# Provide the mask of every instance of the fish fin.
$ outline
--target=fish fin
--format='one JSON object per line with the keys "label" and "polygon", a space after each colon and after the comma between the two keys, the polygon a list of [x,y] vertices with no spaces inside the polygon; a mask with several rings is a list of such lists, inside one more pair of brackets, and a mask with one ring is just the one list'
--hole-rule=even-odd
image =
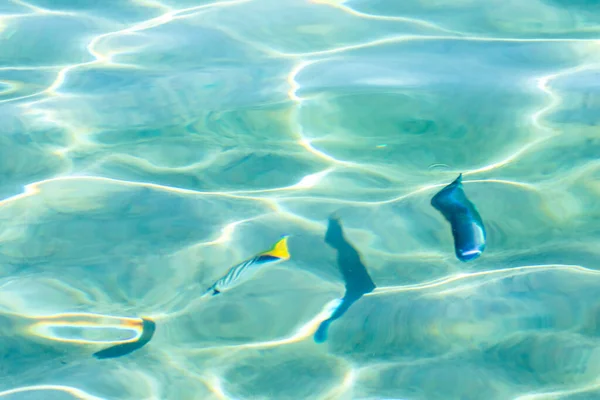
{"label": "fish fin", "polygon": [[204,298],[212,295],[214,292],[213,288],[211,287],[212,288],[208,288],[201,296],[201,298]]}
{"label": "fish fin", "polygon": [[450,185],[458,185],[462,183],[462,176],[463,176],[461,172],[459,175]]}
{"label": "fish fin", "polygon": [[277,242],[271,249],[260,254],[262,256],[269,256],[277,258],[286,260],[290,258],[290,255],[288,249],[287,242],[288,236],[285,236]]}

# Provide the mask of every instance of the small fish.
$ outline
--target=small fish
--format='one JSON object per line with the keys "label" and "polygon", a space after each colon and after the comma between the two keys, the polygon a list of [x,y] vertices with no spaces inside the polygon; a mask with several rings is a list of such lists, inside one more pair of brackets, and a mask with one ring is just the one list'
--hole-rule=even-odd
{"label": "small fish", "polygon": [[431,205],[443,215],[446,220],[450,223],[454,240],[455,253],[457,258],[461,261],[465,262],[476,259],[483,253],[486,245],[486,231],[482,220],[475,206],[466,196],[463,190],[462,181],[462,173],[453,182],[442,189],[431,199]]}
{"label": "small fish", "polygon": [[269,250],[263,252],[233,267],[221,278],[212,285],[202,296],[203,297],[211,295],[214,296],[231,289],[246,281],[258,271],[263,265],[271,264],[288,260],[290,256],[287,245],[288,236],[284,236]]}
{"label": "small fish", "polygon": [[98,359],[103,359],[121,357],[141,348],[147,344],[152,338],[156,329],[156,323],[148,319],[142,318],[143,326],[141,334],[137,341],[118,344],[97,352],[92,355]]}
{"label": "small fish", "polygon": [[365,267],[358,252],[344,236],[342,226],[339,218],[335,214],[329,217],[328,228],[325,237],[325,242],[332,247],[337,250],[337,263],[344,280],[346,290],[344,296],[333,310],[329,318],[321,323],[314,335],[315,342],[320,343],[324,342],[327,338],[329,325],[335,320],[339,318],[357,301],[365,294],[373,291],[376,287]]}

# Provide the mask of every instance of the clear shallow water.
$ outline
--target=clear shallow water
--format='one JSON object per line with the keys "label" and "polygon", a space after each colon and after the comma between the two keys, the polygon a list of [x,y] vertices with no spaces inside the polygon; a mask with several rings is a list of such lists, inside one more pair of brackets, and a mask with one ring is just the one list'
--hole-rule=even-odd
{"label": "clear shallow water", "polygon": [[[598,231],[600,186],[598,113],[600,8],[592,1],[416,1],[178,0],[144,1],[8,0],[0,3],[0,222],[1,397],[20,399],[592,399],[600,397]],[[355,303],[330,329],[328,342],[316,344],[312,338],[330,303],[345,292],[333,250],[323,242],[328,216],[336,210],[378,288]],[[433,194],[463,172],[465,191],[479,209],[488,231],[487,250],[478,260],[463,264],[454,257],[449,226],[429,204]],[[227,294],[201,302],[202,292],[233,265],[271,246],[283,234],[288,233],[291,258]],[[121,358],[97,361],[91,354],[138,332],[140,315],[157,321],[156,334],[144,348]]]}

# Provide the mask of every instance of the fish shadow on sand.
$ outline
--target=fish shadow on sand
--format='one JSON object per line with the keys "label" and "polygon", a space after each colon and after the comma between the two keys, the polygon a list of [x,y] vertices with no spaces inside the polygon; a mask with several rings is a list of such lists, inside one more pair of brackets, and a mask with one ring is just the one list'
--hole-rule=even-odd
{"label": "fish shadow on sand", "polygon": [[315,342],[321,343],[327,340],[329,325],[335,320],[339,318],[357,301],[365,294],[372,292],[376,287],[365,267],[358,252],[344,236],[343,229],[339,218],[335,213],[329,217],[328,228],[325,237],[325,242],[337,251],[337,264],[345,283],[345,293],[339,304],[332,313],[330,317],[321,323],[314,335]]}
{"label": "fish shadow on sand", "polygon": [[142,318],[143,326],[142,334],[140,336],[137,341],[131,342],[123,343],[104,349],[93,354],[94,357],[98,359],[104,359],[121,357],[131,353],[145,346],[152,338],[156,329],[156,323],[148,319]]}

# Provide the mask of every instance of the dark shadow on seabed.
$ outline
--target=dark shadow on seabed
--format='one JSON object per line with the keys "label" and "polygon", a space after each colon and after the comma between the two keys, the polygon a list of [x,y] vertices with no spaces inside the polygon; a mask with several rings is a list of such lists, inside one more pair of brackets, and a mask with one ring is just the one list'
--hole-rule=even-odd
{"label": "dark shadow on seabed", "polygon": [[376,287],[365,267],[358,252],[344,236],[343,231],[339,217],[334,214],[330,216],[327,231],[325,237],[325,242],[332,247],[337,250],[337,257],[338,267],[342,273],[345,284],[346,291],[340,303],[329,318],[321,323],[314,336],[315,342],[320,343],[324,342],[327,338],[328,330],[329,325],[335,320],[339,318],[357,301],[365,294],[373,291]]}
{"label": "dark shadow on seabed", "polygon": [[142,318],[143,324],[143,330],[138,340],[131,342],[119,344],[99,351],[93,354],[95,358],[101,359],[114,358],[123,356],[131,353],[145,346],[152,338],[156,329],[156,323],[150,320]]}

